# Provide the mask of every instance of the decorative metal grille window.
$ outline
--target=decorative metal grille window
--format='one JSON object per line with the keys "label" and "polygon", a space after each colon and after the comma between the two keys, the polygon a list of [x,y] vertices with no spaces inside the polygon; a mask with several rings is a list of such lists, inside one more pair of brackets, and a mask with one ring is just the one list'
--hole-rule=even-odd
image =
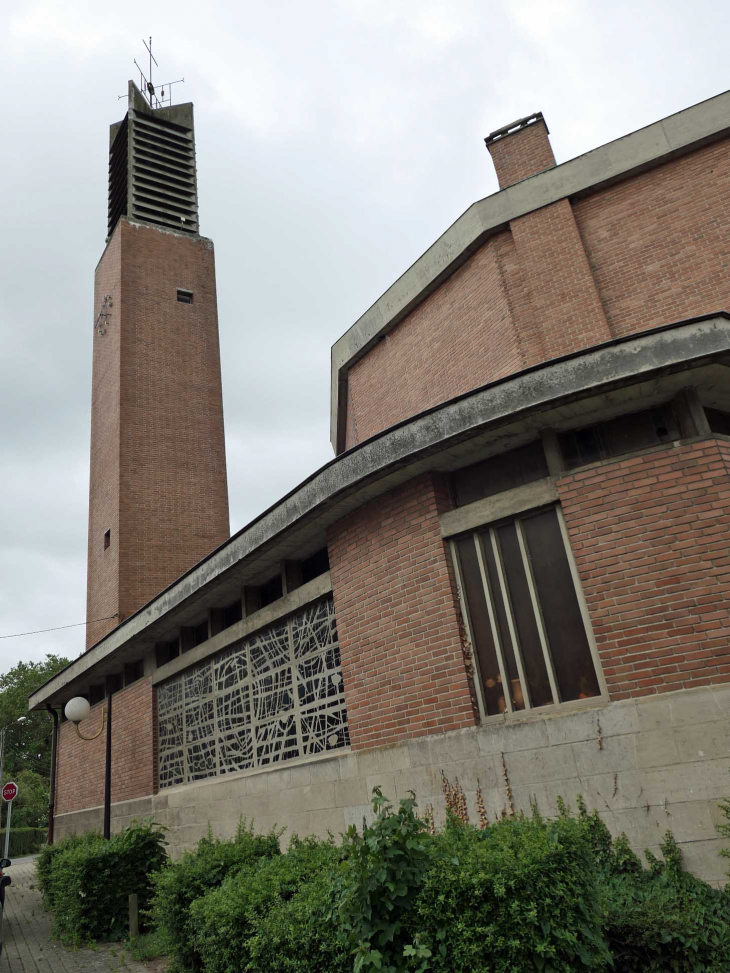
{"label": "decorative metal grille window", "polygon": [[588,621],[577,595],[577,577],[568,551],[559,509],[551,506],[482,528],[454,541],[456,567],[465,615],[476,657],[486,715],[497,714],[601,695],[592,648],[587,632]]}
{"label": "decorative metal grille window", "polygon": [[331,597],[309,606],[288,619],[278,622],[237,645],[185,671],[158,687],[158,738],[160,787],[271,765],[290,759],[334,750],[350,745],[333,601]]}

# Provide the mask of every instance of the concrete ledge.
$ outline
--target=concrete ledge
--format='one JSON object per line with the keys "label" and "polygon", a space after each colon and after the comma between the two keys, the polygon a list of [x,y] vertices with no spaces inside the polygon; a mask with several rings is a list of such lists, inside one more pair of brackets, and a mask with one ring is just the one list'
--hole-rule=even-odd
{"label": "concrete ledge", "polygon": [[609,390],[716,359],[730,354],[730,314],[720,313],[622,339],[533,368],[457,398],[378,435],[327,464],[267,512],[236,535],[30,696],[29,709],[41,708],[97,664],[139,637],[144,638],[150,626],[185,604],[236,565],[257,553],[261,547],[316,518],[319,523],[330,524],[396,484],[432,467],[428,458],[465,442],[488,429]]}
{"label": "concrete ledge", "polygon": [[331,441],[336,454],[342,451],[342,422],[345,404],[341,399],[345,392],[348,369],[474,253],[488,238],[517,218],[561,199],[586,193],[666,162],[671,158],[730,133],[730,92],[725,92],[507,188],[472,205],[350,328],[331,348]]}
{"label": "concrete ledge", "polygon": [[455,509],[441,515],[440,520],[441,535],[445,538],[474,529],[491,522],[546,504],[557,501],[559,497],[557,488],[550,477],[536,482],[527,484]]}

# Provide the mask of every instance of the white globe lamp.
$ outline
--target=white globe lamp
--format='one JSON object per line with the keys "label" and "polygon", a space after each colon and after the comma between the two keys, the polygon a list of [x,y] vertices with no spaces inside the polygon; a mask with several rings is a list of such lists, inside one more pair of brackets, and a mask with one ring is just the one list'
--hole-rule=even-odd
{"label": "white globe lamp", "polygon": [[74,697],[65,705],[65,713],[67,720],[77,725],[85,719],[90,714],[90,703],[83,697]]}

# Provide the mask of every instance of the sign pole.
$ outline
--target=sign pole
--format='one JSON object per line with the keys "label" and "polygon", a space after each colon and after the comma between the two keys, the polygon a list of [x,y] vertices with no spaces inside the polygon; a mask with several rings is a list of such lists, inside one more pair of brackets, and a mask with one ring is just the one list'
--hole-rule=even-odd
{"label": "sign pole", "polygon": [[4,853],[4,858],[8,859],[10,835],[11,813],[13,804],[12,800],[7,802],[6,827]]}
{"label": "sign pole", "polygon": [[17,785],[12,781],[2,786],[2,798],[7,804],[4,858],[8,858],[10,835],[12,803],[18,792]]}

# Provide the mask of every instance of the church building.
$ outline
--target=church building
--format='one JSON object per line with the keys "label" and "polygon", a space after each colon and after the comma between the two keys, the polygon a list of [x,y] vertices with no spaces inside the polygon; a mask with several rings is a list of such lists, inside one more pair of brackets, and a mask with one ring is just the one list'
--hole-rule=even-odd
{"label": "church building", "polygon": [[[727,92],[564,163],[556,163],[541,112],[490,133],[486,140],[500,191],[474,203],[332,346],[330,462],[230,537],[213,243],[199,232],[193,106],[153,107],[131,81],[127,115],[110,131],[108,237],[96,271],[88,557],[87,650],[30,697],[30,709],[50,709],[56,724],[52,824],[54,838],[90,829],[117,831],[135,819],[151,818],[166,826],[174,855],[195,844],[208,831],[231,836],[241,818],[291,834],[337,834],[366,817],[375,785],[394,801],[414,791],[421,810],[433,804],[437,824],[443,819],[442,774],[461,783],[475,821],[477,787],[492,818],[536,807],[547,816],[579,795],[636,848],[655,848],[671,828],[691,869],[712,883],[722,881],[717,802],[730,793],[730,97]],[[67,702],[85,698],[79,723]]]}

